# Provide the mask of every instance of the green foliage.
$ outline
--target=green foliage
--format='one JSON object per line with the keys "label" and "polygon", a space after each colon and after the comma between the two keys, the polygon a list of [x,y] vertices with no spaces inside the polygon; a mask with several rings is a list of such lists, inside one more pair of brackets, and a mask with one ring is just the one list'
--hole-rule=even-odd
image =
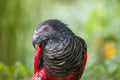
{"label": "green foliage", "polygon": [[88,79],[93,80],[97,80],[95,79],[100,80],[119,80],[120,76],[118,75],[120,75],[119,71],[120,73],[120,68],[119,67],[120,63],[118,59],[120,58],[120,57],[115,57],[115,58],[110,60],[106,60],[102,63],[104,64],[99,64],[98,62],[94,63],[86,69],[86,70],[83,76],[82,80],[87,80]]}
{"label": "green foliage", "polygon": [[11,66],[8,66],[2,63],[0,63],[0,80],[30,80],[31,76],[30,78],[32,71],[31,73],[29,69],[26,68],[28,67],[26,67],[19,62],[17,62]]}

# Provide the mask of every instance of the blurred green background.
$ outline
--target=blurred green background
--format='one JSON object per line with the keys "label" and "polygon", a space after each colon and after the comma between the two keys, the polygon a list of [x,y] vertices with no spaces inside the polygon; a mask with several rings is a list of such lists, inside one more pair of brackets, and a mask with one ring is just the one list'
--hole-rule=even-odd
{"label": "blurred green background", "polygon": [[120,80],[120,53],[120,4],[120,0],[0,0],[0,80],[30,80],[33,73],[33,59],[35,51],[33,47],[31,42],[34,29],[40,22],[49,19],[58,19],[64,22],[69,25],[68,27],[72,29],[74,33],[75,33],[79,36],[80,36],[86,40],[88,48],[88,59],[86,68],[81,80]]}

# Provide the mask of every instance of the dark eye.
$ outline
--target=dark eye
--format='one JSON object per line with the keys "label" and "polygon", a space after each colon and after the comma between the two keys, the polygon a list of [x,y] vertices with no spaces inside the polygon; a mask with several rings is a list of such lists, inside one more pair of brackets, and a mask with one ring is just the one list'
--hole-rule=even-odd
{"label": "dark eye", "polygon": [[45,31],[48,31],[48,27],[46,27],[42,29]]}

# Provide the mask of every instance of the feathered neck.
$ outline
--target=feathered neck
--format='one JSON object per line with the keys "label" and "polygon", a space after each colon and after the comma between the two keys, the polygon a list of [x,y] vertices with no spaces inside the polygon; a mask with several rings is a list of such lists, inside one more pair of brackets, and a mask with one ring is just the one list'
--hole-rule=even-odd
{"label": "feathered neck", "polygon": [[38,62],[39,60],[38,61],[40,54],[41,56],[42,50],[41,46],[42,45],[38,44],[36,50],[36,52],[34,58],[34,73],[38,72],[36,71],[39,70],[37,67]]}

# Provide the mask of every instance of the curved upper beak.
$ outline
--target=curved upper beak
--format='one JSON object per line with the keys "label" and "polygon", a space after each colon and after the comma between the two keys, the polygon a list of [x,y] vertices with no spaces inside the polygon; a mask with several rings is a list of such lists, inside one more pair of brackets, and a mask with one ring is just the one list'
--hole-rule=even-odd
{"label": "curved upper beak", "polygon": [[39,42],[39,36],[37,35],[33,35],[32,42],[34,48],[36,48],[36,44],[40,43]]}

